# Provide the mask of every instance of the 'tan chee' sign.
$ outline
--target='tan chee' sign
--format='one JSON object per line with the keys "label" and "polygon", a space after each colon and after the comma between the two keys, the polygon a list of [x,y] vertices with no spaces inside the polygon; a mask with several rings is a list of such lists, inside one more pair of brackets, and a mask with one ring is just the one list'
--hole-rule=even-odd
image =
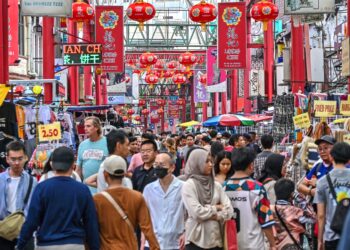
{"label": "'tan chee' sign", "polygon": [[340,114],[347,116],[350,116],[350,101],[341,101],[340,108]]}
{"label": "'tan chee' sign", "polygon": [[66,44],[64,45],[63,46],[63,65],[98,65],[102,63],[102,48],[101,44]]}
{"label": "'tan chee' sign", "polygon": [[336,101],[315,101],[314,104],[315,116],[318,117],[327,117],[334,116],[336,113]]}

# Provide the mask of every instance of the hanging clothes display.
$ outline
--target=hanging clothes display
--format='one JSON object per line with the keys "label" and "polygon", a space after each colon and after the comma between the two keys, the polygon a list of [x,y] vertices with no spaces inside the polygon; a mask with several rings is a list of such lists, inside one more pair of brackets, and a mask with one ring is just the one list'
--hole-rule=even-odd
{"label": "hanging clothes display", "polygon": [[[36,128],[37,124],[36,117],[36,113],[37,111],[35,107],[31,107],[26,106],[28,107],[24,107],[25,115],[25,129],[26,137],[28,140],[36,137]],[[51,122],[51,111],[49,107],[49,106],[44,105],[39,107],[39,109],[38,120],[39,124],[47,124]]]}
{"label": "hanging clothes display", "polygon": [[8,102],[4,102],[0,107],[0,131],[5,133],[6,134],[11,136],[18,137],[17,119],[16,115],[16,111],[15,104]]}
{"label": "hanging clothes display", "polygon": [[291,133],[294,129],[293,121],[294,109],[294,97],[291,93],[287,95],[277,96],[275,102],[274,108],[273,125],[274,123],[273,130],[273,134],[275,141],[281,141],[286,135]]}

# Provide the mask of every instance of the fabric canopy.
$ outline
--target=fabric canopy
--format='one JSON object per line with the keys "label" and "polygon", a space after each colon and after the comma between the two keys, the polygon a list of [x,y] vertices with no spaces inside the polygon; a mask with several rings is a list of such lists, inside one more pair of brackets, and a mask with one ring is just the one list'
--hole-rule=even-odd
{"label": "fabric canopy", "polygon": [[179,124],[178,126],[181,127],[189,127],[197,125],[200,125],[200,122],[196,121],[192,121],[194,120],[187,122]]}
{"label": "fabric canopy", "polygon": [[207,121],[203,122],[203,126],[225,126],[229,127],[234,126],[252,126],[254,125],[254,121],[253,120],[246,117],[240,115],[230,114],[223,114],[225,115],[221,115],[209,118]]}

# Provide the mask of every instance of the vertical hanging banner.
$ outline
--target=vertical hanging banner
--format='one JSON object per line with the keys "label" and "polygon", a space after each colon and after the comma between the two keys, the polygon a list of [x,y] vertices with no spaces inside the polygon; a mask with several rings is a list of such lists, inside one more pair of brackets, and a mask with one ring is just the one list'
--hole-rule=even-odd
{"label": "vertical hanging banner", "polygon": [[102,44],[102,63],[101,67],[103,72],[124,72],[124,52],[123,21],[123,6],[96,6],[96,42]]}
{"label": "vertical hanging banner", "polygon": [[247,41],[246,2],[232,2],[230,3],[218,3],[218,67],[221,69],[242,69],[246,68],[246,59]]}
{"label": "vertical hanging banner", "polygon": [[194,87],[194,101],[195,103],[199,103],[208,102],[209,100],[207,91],[206,86],[201,83],[200,82],[199,80],[200,78],[203,73],[201,71],[195,70],[194,73],[194,77],[193,81]]}
{"label": "vertical hanging banner", "polygon": [[14,65],[16,60],[18,59],[19,53],[18,33],[19,27],[19,11],[18,0],[9,0],[8,3],[9,7],[8,16],[8,30],[9,34],[8,35],[8,52],[9,58],[8,56],[9,65]]}

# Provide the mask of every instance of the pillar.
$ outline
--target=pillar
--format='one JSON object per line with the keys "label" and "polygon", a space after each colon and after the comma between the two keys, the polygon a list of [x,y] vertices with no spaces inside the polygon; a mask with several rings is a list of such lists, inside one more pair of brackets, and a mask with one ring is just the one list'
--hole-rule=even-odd
{"label": "pillar", "polygon": [[[55,58],[54,37],[53,31],[54,23],[54,18],[52,17],[43,17],[43,37],[42,35],[43,43],[43,78],[46,79],[54,79],[54,62]],[[53,84],[51,83],[44,83],[44,103],[48,104],[52,103],[53,99]]]}
{"label": "pillar", "polygon": [[304,44],[304,37],[303,26],[301,25],[297,26],[299,27],[294,27],[294,21],[292,18],[291,38],[292,36],[291,51],[291,76],[292,92],[297,93],[300,89],[304,94],[305,80],[306,75],[305,72],[305,67]]}
{"label": "pillar", "polygon": [[227,114],[227,92],[222,92],[221,95],[221,114]]}
{"label": "pillar", "polygon": [[214,97],[213,104],[213,116],[215,116],[219,115],[219,93],[213,93]]}
{"label": "pillar", "polygon": [[268,22],[268,26],[266,31],[264,31],[264,60],[265,82],[265,94],[268,98],[268,102],[272,102],[273,95],[274,77],[274,31],[273,22],[269,21],[271,22]]}
{"label": "pillar", "polygon": [[[349,32],[350,28],[350,0],[347,0],[347,34],[346,34],[349,38],[350,36],[350,30]],[[348,95],[350,92],[350,75],[348,78]]]}
{"label": "pillar", "polygon": [[8,84],[9,82],[9,75],[8,48],[8,0],[2,0],[0,4],[0,12],[1,16],[0,21],[0,84]]}
{"label": "pillar", "polygon": [[193,83],[191,85],[191,97],[190,112],[190,118],[191,120],[195,120],[195,110],[196,112],[195,108],[194,95],[194,89],[195,87]]}
{"label": "pillar", "polygon": [[[84,99],[87,100],[93,96],[92,91],[92,81],[91,66],[84,66]],[[83,29],[83,38],[85,41],[83,42],[91,41],[91,29],[90,22],[84,22]]]}
{"label": "pillar", "polygon": [[207,120],[208,118],[207,110],[208,106],[208,104],[209,103],[205,102],[203,103],[202,104],[202,122]]}
{"label": "pillar", "polygon": [[237,109],[238,91],[238,70],[232,70],[231,77],[231,102],[230,109],[231,113],[237,113]]}
{"label": "pillar", "polygon": [[101,105],[102,101],[101,103],[101,75],[97,74],[95,74],[95,95],[96,105]]}
{"label": "pillar", "polygon": [[[249,48],[247,48],[247,52],[246,63],[247,66],[245,70],[244,71],[244,113],[250,113],[251,111],[251,101],[249,100],[250,94],[250,90],[249,81],[251,65],[251,49]],[[250,44],[251,42],[251,17],[248,16],[247,19],[247,44]]]}
{"label": "pillar", "polygon": [[101,93],[101,101],[102,105],[106,105],[108,101],[107,92],[107,82],[108,80],[106,75],[104,73],[101,77],[100,83]]}
{"label": "pillar", "polygon": [[[78,71],[78,66],[72,66],[68,68],[69,76],[69,93],[70,101],[71,105],[78,105],[79,100],[78,91],[78,85],[79,81],[78,76],[79,72]],[[77,30],[76,23],[72,21],[68,20],[68,34],[69,32],[68,39],[68,43],[76,43],[76,37],[73,37],[77,34]]]}

